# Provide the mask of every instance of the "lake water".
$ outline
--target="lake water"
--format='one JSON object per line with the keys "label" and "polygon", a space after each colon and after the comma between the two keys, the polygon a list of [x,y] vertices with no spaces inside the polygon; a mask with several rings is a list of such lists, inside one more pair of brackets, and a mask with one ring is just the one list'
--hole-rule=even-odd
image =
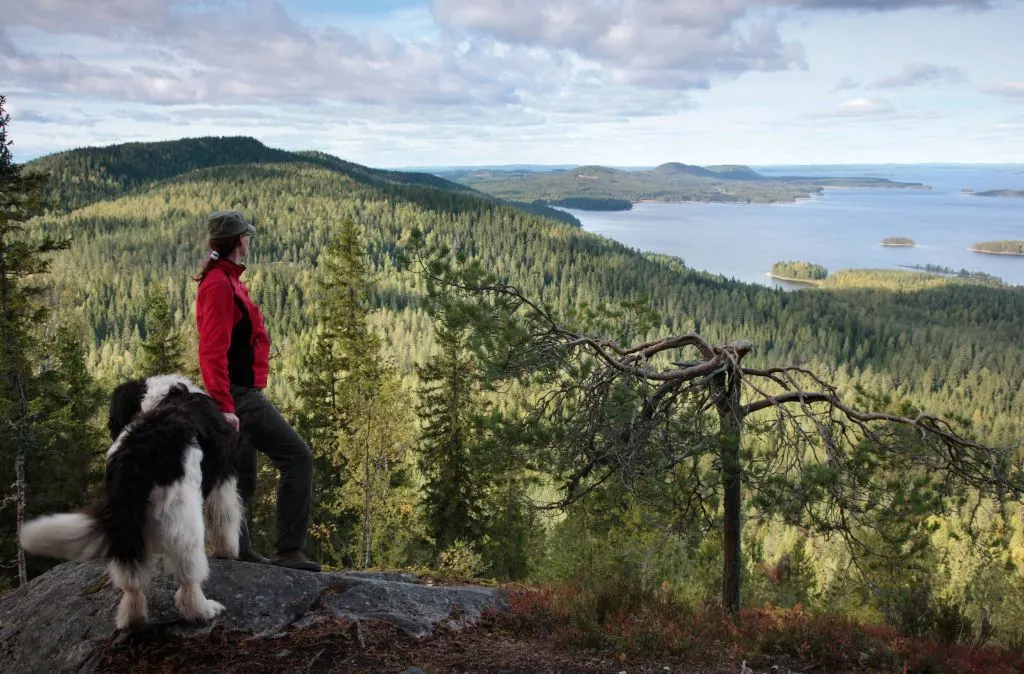
{"label": "lake water", "polygon": [[[788,166],[754,167],[769,176],[872,176],[930,185],[932,190],[865,189],[827,190],[823,195],[793,204],[744,204],[638,203],[631,211],[611,212],[570,211],[583,222],[583,228],[637,249],[678,256],[689,266],[742,281],[773,285],[777,284],[765,275],[776,261],[791,260],[819,263],[832,272],[847,268],[898,269],[903,265],[932,265],[990,273],[1016,285],[1024,285],[1024,257],[987,255],[966,250],[973,242],[1024,238],[1024,199],[963,195],[960,190],[1024,189],[1024,165],[963,166],[959,165],[861,166]],[[892,236],[907,236],[917,241],[917,248],[881,247],[880,240]]]}

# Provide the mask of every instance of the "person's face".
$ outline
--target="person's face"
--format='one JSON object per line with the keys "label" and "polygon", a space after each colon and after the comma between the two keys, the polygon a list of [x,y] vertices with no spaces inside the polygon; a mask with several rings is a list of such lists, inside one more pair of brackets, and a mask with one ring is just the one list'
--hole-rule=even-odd
{"label": "person's face", "polygon": [[248,252],[250,240],[250,235],[246,234],[240,237],[238,252],[240,258],[245,258]]}

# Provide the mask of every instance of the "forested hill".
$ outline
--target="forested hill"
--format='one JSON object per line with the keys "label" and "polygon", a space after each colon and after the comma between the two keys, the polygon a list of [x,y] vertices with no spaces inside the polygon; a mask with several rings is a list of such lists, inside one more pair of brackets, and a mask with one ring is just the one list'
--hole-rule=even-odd
{"label": "forested hill", "polygon": [[497,169],[452,171],[441,173],[447,178],[500,197],[533,202],[559,203],[567,199],[643,201],[695,201],[756,203],[789,202],[816,194],[829,187],[853,187],[926,189],[923,184],[895,182],[887,179],[867,177],[850,177],[828,178],[800,176],[784,177],[767,177],[743,165],[730,165],[702,167],[670,161],[650,170],[625,170],[599,166],[588,166],[548,171],[503,170]]}
{"label": "forested hill", "polygon": [[[74,236],[73,248],[55,258],[53,300],[63,316],[77,316],[90,333],[90,367],[108,381],[130,373],[138,356],[148,289],[166,289],[183,330],[190,335],[195,286],[190,278],[205,254],[201,223],[210,211],[232,206],[255,219],[261,232],[251,256],[248,277],[258,302],[264,307],[279,356],[275,364],[275,393],[287,397],[289,376],[297,373],[317,322],[312,300],[319,253],[339,222],[348,217],[364,227],[373,269],[380,279],[375,300],[382,309],[376,319],[390,356],[407,375],[431,350],[432,325],[418,306],[419,287],[415,279],[395,269],[395,252],[414,227],[483,261],[487,267],[563,311],[645,295],[664,320],[663,331],[699,328],[711,340],[746,338],[757,344],[752,362],[813,364],[845,384],[854,379],[875,390],[896,392],[934,412],[951,412],[974,420],[981,435],[1004,441],[1014,438],[1024,413],[1024,355],[1019,340],[1024,331],[1024,291],[958,284],[908,291],[862,288],[789,294],[692,271],[675,259],[644,255],[616,243],[528,213],[475,193],[376,179],[373,172],[351,176],[328,164],[341,160],[303,161],[267,162],[277,151],[259,155],[261,161],[239,162],[240,153],[217,158],[197,139],[193,145],[206,148],[194,158],[182,152],[175,161],[181,168],[204,162],[221,164],[152,183],[145,174],[107,174],[107,181],[87,181],[68,164],[57,185],[67,203],[96,202],[43,220],[45,229]],[[102,156],[103,151],[83,150],[68,157]],[[37,161],[37,168],[56,164],[57,157]],[[106,199],[97,197],[97,186],[113,193]]]}
{"label": "forested hill", "polygon": [[[430,188],[469,193],[476,192],[471,188],[427,173],[382,170],[364,166],[318,151],[291,152],[269,147],[251,137],[203,137],[161,142],[120,144],[103,147],[80,148],[46,156],[28,163],[25,170],[49,174],[48,196],[52,204],[66,212],[106,199],[113,198],[198,169],[232,165],[282,164],[299,163],[323,167],[365,185],[385,188],[389,187]],[[539,215],[579,226],[578,220],[562,211],[531,203],[515,205]]]}
{"label": "forested hill", "polygon": [[[425,280],[397,263],[416,229],[547,304],[571,326],[630,343],[695,329],[712,343],[753,342],[744,366],[807,366],[856,404],[856,386],[875,396],[871,408],[963,418],[974,438],[1001,447],[1018,447],[1024,410],[1024,290],[912,272],[836,274],[826,289],[786,292],[694,271],[677,258],[647,254],[483,194],[424,177],[380,172],[316,153],[281,153],[248,140],[196,141],[80,151],[38,161],[32,168],[56,172],[54,192],[65,206],[26,223],[28,237],[71,237],[71,248],[53,253],[51,272],[28,280],[42,284],[55,321],[39,325],[39,343],[71,346],[67,333],[84,336],[85,365],[105,389],[142,370],[146,329],[160,322],[151,307],[166,299],[174,327],[187,337],[184,368],[196,370],[195,273],[207,257],[204,223],[210,211],[236,207],[258,226],[244,278],[264,314],[272,342],[269,393],[311,440],[317,467],[309,548],[334,565],[409,568],[440,564],[467,575],[580,582],[603,594],[570,594],[592,622],[571,622],[575,634],[602,634],[621,623],[623,639],[636,643],[633,624],[700,624],[709,613],[681,613],[667,598],[697,606],[723,587],[720,454],[691,455],[689,429],[651,438],[682,458],[629,491],[614,477],[553,520],[543,520],[530,505],[559,491],[563,457],[540,458],[576,426],[525,435],[519,421],[508,428],[495,413],[531,398],[552,399],[553,415],[575,406],[514,384],[488,392],[459,324],[466,314],[455,306],[441,331],[424,307]],[[770,421],[750,421],[741,434],[745,481],[771,497],[766,505],[747,499],[742,562],[745,605],[802,605],[928,634],[943,616],[977,616],[984,607],[1003,643],[1024,644],[1024,582],[1019,572],[1024,555],[1018,505],[973,503],[967,494],[921,489],[922,473],[895,471],[869,478],[901,500],[947,498],[962,510],[940,532],[915,509],[885,510],[877,531],[868,523],[854,533],[880,554],[864,576],[835,536],[818,537],[790,512],[796,489],[819,492],[839,478],[829,461],[803,464],[804,443]],[[103,465],[104,441],[55,422],[26,461],[29,515],[73,510],[86,501],[88,465]],[[363,287],[376,310],[368,321],[378,340],[357,334],[342,366],[319,337],[361,322]],[[253,509],[259,550],[271,550],[276,473],[266,470]],[[654,329],[640,329],[629,308],[595,326],[592,310],[644,298],[661,319]],[[637,410],[629,400],[597,418],[601,433],[619,438]],[[610,619],[605,608],[625,601],[637,607],[667,606],[670,618]],[[14,559],[15,508],[0,509],[0,558]],[[774,490],[777,449],[793,457],[793,477]],[[874,472],[874,455],[851,446],[848,456],[856,471]],[[81,381],[81,357],[53,361],[70,370],[53,381]],[[46,397],[54,418],[68,410],[65,386]],[[365,382],[381,384],[372,399],[353,385],[356,355]],[[348,416],[309,405],[344,396]],[[15,460],[0,461],[0,482],[15,484]],[[438,501],[439,473],[460,489]],[[338,295],[359,296],[359,311],[340,305]],[[959,525],[968,517],[986,529],[977,536]],[[333,276],[334,302],[318,307]],[[596,394],[587,386],[581,396],[618,398],[618,391]],[[549,434],[551,445],[526,446]],[[452,430],[437,433],[438,418]]]}

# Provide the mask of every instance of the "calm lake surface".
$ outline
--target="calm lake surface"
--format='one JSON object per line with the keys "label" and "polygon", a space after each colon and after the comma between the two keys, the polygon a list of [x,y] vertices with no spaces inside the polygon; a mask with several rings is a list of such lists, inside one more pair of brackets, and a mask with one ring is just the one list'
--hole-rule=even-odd
{"label": "calm lake surface", "polygon": [[[902,265],[932,265],[990,273],[1016,285],[1024,285],[1024,257],[979,254],[967,251],[973,242],[1024,238],[1024,198],[964,196],[960,190],[1024,189],[1024,165],[965,166],[961,165],[861,165],[857,166],[789,166],[753,167],[768,176],[872,176],[930,185],[932,190],[865,189],[826,190],[824,195],[793,204],[637,204],[632,211],[614,212],[571,211],[583,224],[583,229],[606,236],[633,248],[681,257],[688,266],[747,282],[776,285],[766,274],[774,262],[786,260],[807,261],[824,265],[831,272],[849,268],[900,269]],[[907,236],[917,241],[917,248],[881,247],[880,240],[892,236]]]}

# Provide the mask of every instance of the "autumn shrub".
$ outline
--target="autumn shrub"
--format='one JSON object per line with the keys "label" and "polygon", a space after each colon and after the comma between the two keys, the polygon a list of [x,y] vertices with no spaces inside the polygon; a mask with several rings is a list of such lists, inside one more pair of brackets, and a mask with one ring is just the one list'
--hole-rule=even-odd
{"label": "autumn shrub", "polygon": [[712,665],[767,662],[790,660],[814,664],[818,671],[890,671],[911,674],[1006,674],[1023,670],[1024,658],[1001,647],[974,648],[967,644],[948,643],[902,635],[890,627],[863,625],[839,616],[817,613],[800,606],[789,608],[764,607],[744,609],[737,620],[722,610],[708,605],[690,606],[674,601],[655,601],[605,613],[599,623],[594,600],[585,589],[562,584],[533,588],[516,588],[508,591],[508,611],[495,619],[513,631],[551,639],[564,647],[615,651],[638,661],[646,657],[673,657],[694,665]]}
{"label": "autumn shrub", "polygon": [[474,550],[466,541],[456,540],[452,545],[440,553],[438,569],[442,576],[460,580],[467,580],[477,577],[484,568],[482,556]]}

